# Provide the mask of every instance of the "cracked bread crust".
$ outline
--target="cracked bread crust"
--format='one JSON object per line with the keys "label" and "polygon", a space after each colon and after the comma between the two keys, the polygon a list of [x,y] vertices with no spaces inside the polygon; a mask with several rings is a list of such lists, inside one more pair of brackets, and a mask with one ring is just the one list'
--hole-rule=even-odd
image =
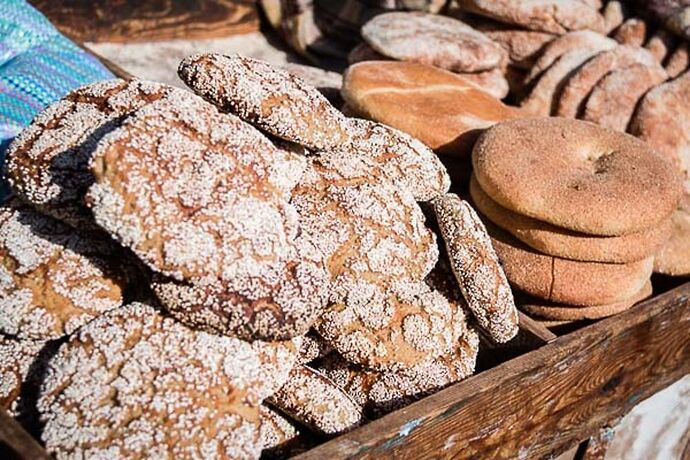
{"label": "cracked bread crust", "polygon": [[262,400],[282,386],[297,356],[298,343],[247,343],[240,340],[192,330],[145,304],[134,303],[100,317],[81,329],[51,358],[47,375],[38,400],[38,410],[45,425],[41,439],[49,452],[59,458],[90,456],[125,457],[152,456],[160,458],[225,456],[258,458],[261,449],[258,406]]}
{"label": "cracked bread crust", "polygon": [[21,199],[45,213],[79,228],[94,227],[93,219],[83,203],[83,196],[93,181],[93,176],[89,168],[89,163],[97,143],[103,136],[119,126],[127,115],[167,94],[170,88],[162,84],[137,80],[110,80],[87,85],[75,90],[37,115],[30,125],[12,143],[7,153],[6,168],[8,180],[15,194]]}
{"label": "cracked bread crust", "polygon": [[344,116],[328,102],[324,96],[300,78],[260,60],[235,55],[227,56],[216,54],[199,54],[185,58],[180,64],[178,71],[180,78],[195,92],[223,110],[229,111],[269,133],[285,140],[301,144],[313,150],[328,150],[336,147],[348,139]]}
{"label": "cracked bread crust", "polygon": [[92,161],[95,180],[86,197],[98,224],[160,275],[166,289],[157,289],[160,299],[170,311],[190,324],[248,338],[285,339],[305,332],[323,307],[327,278],[317,252],[311,251],[309,260],[304,259],[302,250],[295,243],[298,227],[296,211],[285,199],[285,191],[272,182],[273,166],[289,152],[277,149],[259,131],[232,115],[224,114],[192,93],[178,90],[137,112],[100,142]]}
{"label": "cracked bread crust", "polygon": [[114,245],[98,236],[84,234],[50,217],[41,215],[26,207],[5,206],[0,208],[0,332],[23,339],[36,340],[51,340],[70,334],[97,316],[122,305],[122,295],[127,283],[127,275],[121,262],[121,256]]}

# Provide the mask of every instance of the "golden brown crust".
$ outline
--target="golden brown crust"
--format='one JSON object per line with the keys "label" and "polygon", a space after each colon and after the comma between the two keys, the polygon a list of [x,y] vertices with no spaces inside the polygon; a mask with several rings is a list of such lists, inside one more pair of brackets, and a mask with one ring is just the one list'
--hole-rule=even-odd
{"label": "golden brown crust", "polygon": [[557,61],[558,58],[568,52],[589,50],[593,52],[613,49],[617,44],[614,40],[591,31],[585,30],[569,33],[561,36],[555,39],[545,46],[544,50],[531,68],[525,79],[526,83],[530,84],[534,81]]}
{"label": "golden brown crust", "polygon": [[485,228],[474,210],[464,201],[454,194],[447,194],[433,201],[434,212],[449,256],[451,266],[463,295],[479,326],[496,342],[503,343],[513,338],[518,333],[518,317],[512,293]]}
{"label": "golden brown crust", "polygon": [[[467,158],[479,132],[499,121],[522,116],[518,110],[505,105],[460,76],[440,69],[415,63],[374,61],[360,63],[349,67],[345,75],[343,86],[343,97],[352,108],[361,115],[396,128],[418,139],[436,151]],[[435,120],[430,125],[429,120]]]}
{"label": "golden brown crust", "polygon": [[[285,339],[305,332],[324,306],[327,275],[317,252],[308,247],[309,257],[305,257],[295,239],[298,227],[296,210],[285,200],[284,191],[273,184],[274,163],[283,155],[260,132],[232,115],[219,113],[213,106],[187,91],[175,90],[160,100],[143,108],[100,142],[93,159],[94,184],[88,191],[89,204],[98,223],[157,272],[178,282],[157,293],[166,307],[189,323],[246,338]],[[183,295],[170,291],[185,284],[194,288]]]}
{"label": "golden brown crust", "polygon": [[647,50],[638,46],[621,45],[611,50],[601,52],[584,64],[571,76],[563,87],[558,97],[557,109],[554,114],[562,117],[573,118],[579,117],[584,109],[584,104],[596,83],[609,72],[619,68],[640,64],[657,68],[661,73],[663,71],[653,55]]}
{"label": "golden brown crust", "polygon": [[650,66],[637,64],[613,70],[598,81],[587,98],[585,104],[581,119],[595,123],[607,128],[625,132],[635,111],[636,106],[647,91],[666,80],[668,76],[661,66]]}
{"label": "golden brown crust", "polygon": [[511,211],[492,200],[481,188],[473,176],[470,181],[470,192],[474,204],[479,211],[494,224],[510,233],[525,244],[545,254],[567,259],[582,261],[613,263],[625,263],[644,259],[654,254],[669,237],[671,233],[671,223],[667,219],[659,227],[646,231],[622,236],[598,237],[567,230]]}
{"label": "golden brown crust", "polygon": [[312,430],[323,435],[332,436],[351,430],[363,422],[363,409],[329,379],[321,373],[304,365],[293,368],[288,379],[283,387],[269,398],[267,402],[306,426]]}
{"label": "golden brown crust", "polygon": [[653,264],[653,257],[626,264],[607,264],[595,262],[580,262],[557,258],[539,253],[527,247],[505,232],[492,225],[487,225],[492,241],[509,281],[515,287],[533,296],[552,302],[585,306],[610,304],[630,298],[640,291],[651,275]]}
{"label": "golden brown crust", "polygon": [[540,0],[525,2],[518,2],[510,0],[462,0],[458,3],[465,10],[503,22],[517,25],[532,30],[547,32],[561,35],[574,30],[588,29],[601,32],[605,29],[604,19],[597,10],[584,2],[568,0]]}
{"label": "golden brown crust", "polygon": [[336,153],[323,155],[313,160],[293,196],[293,203],[299,211],[303,236],[324,252],[332,283],[329,306],[317,326],[318,332],[335,348],[352,361],[380,368],[400,367],[419,362],[429,353],[441,353],[457,336],[457,324],[450,305],[441,295],[429,291],[422,281],[436,263],[438,252],[434,234],[424,225],[424,216],[410,194],[376,175],[356,157]]}
{"label": "golden brown crust", "polygon": [[559,321],[573,321],[587,319],[591,320],[598,319],[614,315],[622,312],[630,308],[637,303],[652,295],[652,284],[648,281],[641,290],[628,299],[607,305],[581,306],[569,306],[557,304],[547,304],[539,301],[538,299],[522,304],[520,308],[529,314],[545,319]]}
{"label": "golden brown crust", "polygon": [[558,118],[545,118],[508,121],[492,127],[481,136],[474,148],[473,157],[474,172],[481,188],[495,201],[512,211],[574,231],[596,235],[616,236],[639,232],[656,227],[671,214],[676,207],[680,196],[679,178],[670,162],[653,152],[647,144],[631,136],[602,128],[587,122]]}
{"label": "golden brown crust", "polygon": [[27,380],[31,378],[31,369],[34,362],[39,356],[47,344],[41,341],[21,340],[0,336],[0,410],[7,410],[16,416],[16,411],[22,391],[22,386]]}
{"label": "golden brown crust", "polygon": [[585,62],[598,52],[597,51],[584,48],[565,52],[555,60],[556,61],[541,74],[529,93],[520,103],[521,108],[535,116],[549,116],[555,112],[559,94],[570,76]]}
{"label": "golden brown crust", "polygon": [[160,98],[168,92],[168,87],[162,84],[137,80],[108,80],[80,87],[36,116],[31,125],[14,140],[7,153],[6,168],[8,180],[15,194],[21,199],[45,213],[82,229],[86,227],[94,228],[93,219],[83,203],[83,195],[94,180],[89,167],[89,162],[97,141],[121,124],[123,118],[145,105]]}
{"label": "golden brown crust", "polygon": [[392,12],[377,15],[363,26],[361,30],[362,37],[373,49],[382,54],[398,60],[421,63],[457,72],[476,72],[488,70],[498,67],[503,55],[502,49],[488,37],[459,20],[445,16],[420,12]]}
{"label": "golden brown crust", "polygon": [[6,206],[0,208],[0,332],[23,339],[36,340],[50,340],[70,334],[97,316],[120,306],[127,281],[121,262],[122,256],[113,244],[100,235],[86,235],[50,217],[41,215],[26,207]]}
{"label": "golden brown crust", "polygon": [[671,218],[673,227],[671,237],[656,255],[654,268],[655,272],[673,276],[690,276],[690,193],[686,192],[679,207],[673,214]]}
{"label": "golden brown crust", "polygon": [[260,448],[258,404],[283,385],[297,356],[297,343],[247,343],[237,339],[195,331],[163,315],[151,306],[135,303],[101,316],[84,327],[67,342],[50,361],[48,373],[38,401],[38,409],[45,426],[40,437],[49,452],[59,457],[82,456],[136,457],[140,456],[173,457],[258,457]]}
{"label": "golden brown crust", "polygon": [[358,403],[364,407],[366,414],[372,417],[379,417],[470,376],[474,371],[479,344],[478,334],[469,327],[451,352],[437,358],[397,372],[379,372],[365,369],[349,363],[335,353],[325,358],[318,368]]}
{"label": "golden brown crust", "polygon": [[230,111],[274,136],[317,150],[327,150],[338,146],[348,139],[343,116],[315,89],[298,77],[262,61],[237,55],[227,56],[216,54],[199,54],[188,57],[180,63],[178,74],[187,85],[198,94],[224,110]]}

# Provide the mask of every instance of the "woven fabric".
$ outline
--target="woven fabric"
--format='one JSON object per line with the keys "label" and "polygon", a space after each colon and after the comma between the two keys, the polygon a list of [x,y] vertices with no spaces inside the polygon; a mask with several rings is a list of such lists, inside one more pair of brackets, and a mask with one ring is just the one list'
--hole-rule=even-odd
{"label": "woven fabric", "polygon": [[96,59],[58,32],[52,24],[40,13],[23,0],[0,0],[0,157],[2,157],[10,139],[30,123],[34,116],[47,105],[59,99],[71,90],[79,86],[103,79],[113,78],[112,74]]}

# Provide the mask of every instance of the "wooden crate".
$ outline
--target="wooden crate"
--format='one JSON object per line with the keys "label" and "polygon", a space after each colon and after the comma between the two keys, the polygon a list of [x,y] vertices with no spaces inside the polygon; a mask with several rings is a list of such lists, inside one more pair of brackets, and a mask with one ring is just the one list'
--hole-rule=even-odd
{"label": "wooden crate", "polygon": [[[668,386],[690,372],[690,283],[657,276],[654,280],[655,293],[653,297],[616,316],[576,328],[564,334],[554,333],[526,315],[520,314],[520,332],[513,341],[498,347],[487,347],[485,342],[480,350],[477,374],[432,395],[350,432],[323,443],[298,457],[305,460],[345,458],[516,458],[525,459],[550,458],[593,436],[594,441],[602,429],[625,414],[636,404]],[[38,459],[49,458],[37,442],[6,414],[0,412],[0,458]],[[603,458],[601,444],[593,442],[587,458]],[[125,79],[131,76],[108,60],[102,59],[113,72]]]}

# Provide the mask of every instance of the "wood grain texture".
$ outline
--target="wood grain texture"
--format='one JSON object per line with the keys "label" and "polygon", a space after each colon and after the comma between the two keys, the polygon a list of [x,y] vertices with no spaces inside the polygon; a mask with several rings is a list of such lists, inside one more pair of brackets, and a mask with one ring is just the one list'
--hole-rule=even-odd
{"label": "wood grain texture", "polygon": [[15,459],[48,460],[50,458],[36,441],[13,419],[3,410],[0,410],[0,458],[5,459]]}
{"label": "wood grain texture", "polygon": [[644,302],[617,316],[599,322],[556,340],[536,350],[500,365],[309,451],[298,458],[307,459],[338,458],[402,458],[413,455],[440,458],[543,458],[556,454],[593,435],[612,418],[625,414],[637,403],[674,382],[690,371],[690,282],[648,301]]}
{"label": "wood grain texture", "polygon": [[193,39],[214,38],[258,30],[259,22],[256,4],[251,0],[66,0],[62,1],[50,0],[30,0],[31,4],[37,8],[51,20],[61,32],[77,42],[124,42],[177,39]]}

